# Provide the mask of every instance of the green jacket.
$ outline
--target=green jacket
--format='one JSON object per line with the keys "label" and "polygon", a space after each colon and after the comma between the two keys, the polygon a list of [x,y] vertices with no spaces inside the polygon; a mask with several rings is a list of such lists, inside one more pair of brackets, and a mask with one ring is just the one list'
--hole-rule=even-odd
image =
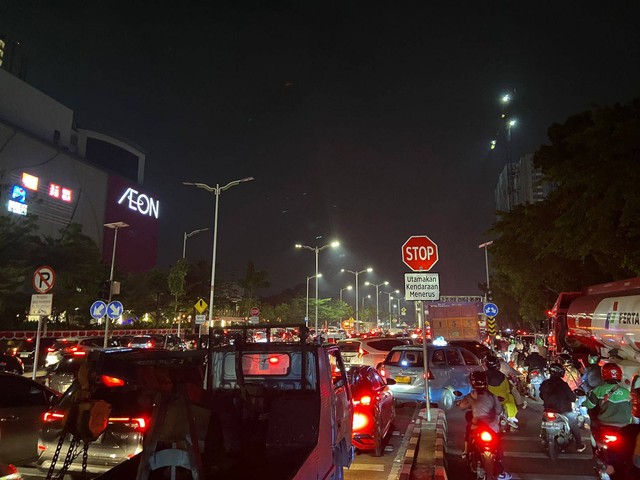
{"label": "green jacket", "polygon": [[[617,426],[624,426],[631,422],[631,414],[630,391],[622,385],[617,384],[606,383],[597,387],[590,392],[582,405],[588,409],[592,409],[599,405],[599,412],[596,420],[603,424]],[[615,387],[616,389],[612,394],[608,395]],[[605,401],[606,395],[608,397]]]}

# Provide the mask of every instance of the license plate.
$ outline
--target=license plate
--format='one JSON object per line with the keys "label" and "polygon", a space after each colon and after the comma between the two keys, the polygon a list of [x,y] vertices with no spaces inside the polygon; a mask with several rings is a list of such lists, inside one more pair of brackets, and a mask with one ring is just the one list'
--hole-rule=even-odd
{"label": "license plate", "polygon": [[558,423],[545,421],[541,423],[541,427],[545,429],[558,429],[561,427],[557,424]]}
{"label": "license plate", "polygon": [[411,377],[407,376],[396,376],[395,379],[396,383],[403,383],[407,384],[411,383]]}
{"label": "license plate", "polygon": [[30,353],[28,352],[20,352],[19,355],[19,357],[29,357],[30,355]]}

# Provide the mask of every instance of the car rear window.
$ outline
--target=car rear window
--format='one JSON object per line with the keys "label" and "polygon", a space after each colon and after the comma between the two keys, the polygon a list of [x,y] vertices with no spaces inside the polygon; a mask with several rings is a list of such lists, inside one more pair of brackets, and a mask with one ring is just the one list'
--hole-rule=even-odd
{"label": "car rear window", "polygon": [[368,342],[371,347],[383,351],[390,351],[392,348],[403,345],[406,345],[406,343],[400,340],[394,339],[379,339],[381,340],[376,340]]}
{"label": "car rear window", "polygon": [[242,354],[242,362],[243,372],[245,376],[285,376],[289,374],[290,358],[288,354],[284,353],[261,353],[257,354]]}
{"label": "car rear window", "polygon": [[396,350],[389,353],[384,363],[385,365],[407,367],[419,367],[423,366],[423,356],[422,351],[416,350]]}
{"label": "car rear window", "polygon": [[78,344],[78,340],[59,339],[54,343],[53,347],[59,349],[71,347],[75,346]]}
{"label": "car rear window", "polygon": [[56,372],[63,373],[73,373],[73,374],[77,373],[80,367],[84,360],[84,358],[80,359],[74,358],[68,358],[60,361],[56,368]]}
{"label": "car rear window", "polygon": [[358,353],[360,346],[360,342],[354,341],[350,341],[352,342],[340,342],[339,341],[338,346],[341,352],[345,352]]}

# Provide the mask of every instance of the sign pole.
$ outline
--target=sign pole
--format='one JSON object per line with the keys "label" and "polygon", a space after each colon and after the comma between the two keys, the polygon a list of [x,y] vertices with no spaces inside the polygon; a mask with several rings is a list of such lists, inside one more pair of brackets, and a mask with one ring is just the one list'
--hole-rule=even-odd
{"label": "sign pole", "polygon": [[425,384],[425,397],[426,407],[427,421],[430,422],[431,420],[430,401],[429,388],[429,372],[428,367],[429,367],[427,347],[427,340],[426,323],[424,317],[424,309],[422,300],[415,303],[419,310],[419,315],[422,320],[423,355],[424,374]]}
{"label": "sign pole", "polygon": [[38,324],[36,338],[35,350],[32,376],[32,380],[36,381],[36,374],[38,366],[38,360],[40,349],[40,338],[41,334],[42,316],[38,316]]}

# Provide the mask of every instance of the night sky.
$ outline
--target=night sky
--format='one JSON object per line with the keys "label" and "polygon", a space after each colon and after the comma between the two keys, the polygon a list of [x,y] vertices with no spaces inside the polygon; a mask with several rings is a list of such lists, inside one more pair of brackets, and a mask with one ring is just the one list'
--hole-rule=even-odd
{"label": "night sky", "polygon": [[[376,273],[361,278],[374,282],[391,281],[389,288],[402,288],[401,244],[412,234],[427,234],[439,245],[440,261],[433,270],[441,275],[441,294],[480,294],[476,285],[485,278],[484,254],[478,247],[495,218],[494,188],[506,158],[501,148],[489,153],[489,143],[499,128],[500,96],[515,89],[513,112],[519,123],[513,134],[513,158],[536,150],[546,139],[547,127],[591,106],[627,102],[640,94],[640,4],[636,2],[493,1],[443,2],[350,2],[304,1],[224,2],[225,6],[198,7],[196,2],[174,2],[174,7],[159,7],[156,2],[0,1],[0,33],[22,42],[29,58],[28,82],[74,110],[78,125],[128,138],[148,151],[145,187],[161,199],[160,267],[168,266],[181,256],[183,232],[212,226],[214,195],[180,184],[183,180],[214,185],[253,175],[256,180],[231,189],[220,196],[218,256],[222,276],[240,277],[250,257],[259,269],[268,271],[272,287],[258,294],[276,293],[301,283],[314,272],[314,253],[293,249],[295,242],[313,246],[339,239],[342,247],[320,253],[321,295],[337,297],[340,288],[354,281],[352,275],[339,273],[341,267],[358,271],[372,265]],[[212,230],[189,239],[188,260],[211,259]]]}

